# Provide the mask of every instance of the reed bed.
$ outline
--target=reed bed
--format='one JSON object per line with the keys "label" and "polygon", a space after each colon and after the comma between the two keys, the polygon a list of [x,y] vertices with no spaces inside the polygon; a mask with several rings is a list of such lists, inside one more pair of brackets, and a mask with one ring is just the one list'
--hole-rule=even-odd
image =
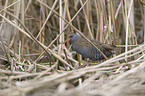
{"label": "reed bed", "polygon": [[[1,0],[0,5],[0,75],[0,96],[144,96],[145,94],[145,53],[145,18],[145,4],[144,0]],[[89,66],[87,66],[87,59],[77,55],[72,49],[69,43],[63,44],[64,41],[70,32],[74,32],[87,40],[88,42],[93,43],[87,38],[95,39],[107,44],[114,44],[121,49],[110,58],[97,62],[89,61]]]}

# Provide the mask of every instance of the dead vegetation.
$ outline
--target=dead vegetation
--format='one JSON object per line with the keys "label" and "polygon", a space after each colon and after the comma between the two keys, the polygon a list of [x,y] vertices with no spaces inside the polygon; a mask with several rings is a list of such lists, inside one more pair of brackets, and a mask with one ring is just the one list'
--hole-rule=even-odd
{"label": "dead vegetation", "polygon": [[[145,49],[144,23],[145,3],[143,0],[1,0],[0,3],[0,64],[0,96],[144,96],[145,94],[145,57],[144,53]],[[66,38],[69,32],[74,32],[85,38],[96,39],[104,43],[110,44],[114,44],[121,48],[120,52],[116,53],[113,57],[103,61],[101,63],[89,61],[90,66],[86,68],[87,62],[86,58],[81,57],[77,59],[76,53],[70,48],[70,44],[61,44]]]}

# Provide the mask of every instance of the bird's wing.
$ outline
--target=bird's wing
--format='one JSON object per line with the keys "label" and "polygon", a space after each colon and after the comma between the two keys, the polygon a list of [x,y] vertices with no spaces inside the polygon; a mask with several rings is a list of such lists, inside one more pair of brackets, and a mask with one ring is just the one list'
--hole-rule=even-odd
{"label": "bird's wing", "polygon": [[75,44],[79,46],[85,47],[83,46],[90,47],[91,47],[91,44],[84,39],[82,38],[78,38],[78,39]]}
{"label": "bird's wing", "polygon": [[110,50],[115,50],[116,48],[116,46],[114,45],[109,44],[105,44],[99,41],[95,40],[92,40],[91,38],[92,44],[93,42],[96,46],[96,47],[100,48],[103,52],[112,51]]}

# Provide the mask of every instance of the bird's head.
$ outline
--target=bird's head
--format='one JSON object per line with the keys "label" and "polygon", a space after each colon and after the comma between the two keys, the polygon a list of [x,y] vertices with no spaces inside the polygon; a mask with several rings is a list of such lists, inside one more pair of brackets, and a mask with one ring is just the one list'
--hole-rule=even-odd
{"label": "bird's head", "polygon": [[67,38],[64,42],[65,43],[69,41],[72,43],[76,42],[78,38],[78,36],[76,34],[72,33],[70,34],[69,34]]}

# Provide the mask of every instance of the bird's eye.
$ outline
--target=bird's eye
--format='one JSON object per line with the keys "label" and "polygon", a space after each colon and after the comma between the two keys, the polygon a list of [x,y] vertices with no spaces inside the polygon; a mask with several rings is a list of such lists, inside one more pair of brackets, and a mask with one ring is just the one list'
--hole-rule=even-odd
{"label": "bird's eye", "polygon": [[72,36],[71,34],[70,38],[74,37]]}

